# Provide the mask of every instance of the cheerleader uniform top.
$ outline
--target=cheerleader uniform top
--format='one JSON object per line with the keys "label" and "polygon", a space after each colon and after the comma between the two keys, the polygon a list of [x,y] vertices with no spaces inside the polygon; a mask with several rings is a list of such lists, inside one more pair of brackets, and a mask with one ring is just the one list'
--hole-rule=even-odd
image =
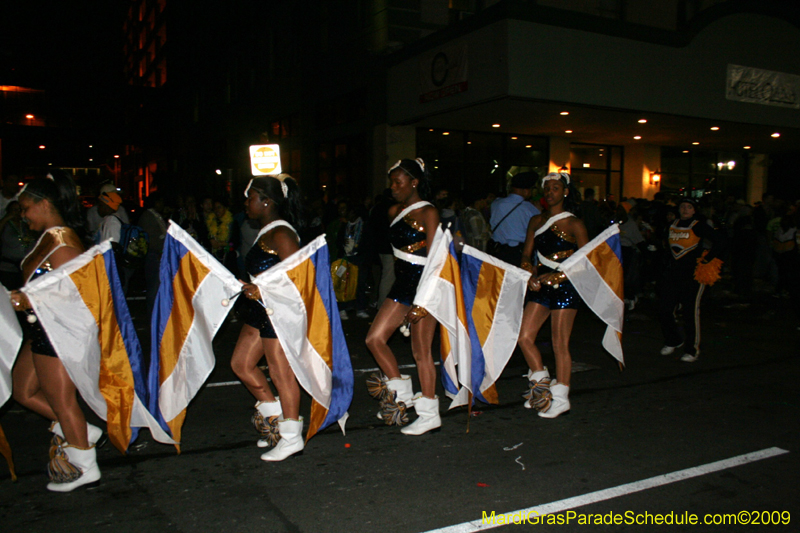
{"label": "cheerleader uniform top", "polygon": [[[254,244],[245,257],[245,268],[251,279],[279,263],[280,259],[277,252],[268,246],[265,234],[278,226],[285,226],[296,232],[290,224],[283,220],[277,220],[267,225],[259,231]],[[244,310],[244,319],[245,323],[259,330],[261,338],[277,338],[276,334],[266,311],[259,301],[255,300],[245,299]]]}
{"label": "cheerleader uniform top", "polygon": [[[707,239],[716,245],[715,230],[703,220],[694,217],[688,220],[676,219],[669,228],[668,235],[668,245],[670,252],[669,269],[693,274],[697,264],[697,260],[703,254],[703,240]],[[705,258],[710,261],[716,254],[714,245]]]}
{"label": "cheerleader uniform top", "polygon": [[[534,240],[534,249],[536,253],[537,275],[540,275],[555,271],[560,263],[572,255],[578,248],[575,238],[561,231],[556,227],[555,222],[574,216],[571,212],[563,212],[549,218],[535,233]],[[542,284],[539,291],[528,291],[526,301],[538,303],[552,310],[561,309],[577,309],[580,298],[577,291],[568,279],[560,281],[557,288],[550,285]]]}
{"label": "cheerleader uniform top", "polygon": [[427,247],[425,227],[409,216],[410,212],[432,204],[422,201],[411,205],[402,210],[391,223],[388,234],[394,257],[395,281],[387,295],[388,298],[405,305],[412,305],[418,284],[425,264],[427,260]]}
{"label": "cheerleader uniform top", "polygon": [[[58,226],[47,229],[41,236],[32,250],[21,262],[21,268],[25,284],[53,270],[50,258],[55,251],[63,247],[70,247],[75,249],[81,254],[84,250],[84,246],[75,231],[70,228],[62,226]],[[36,321],[30,327],[31,348],[33,353],[55,357],[57,356],[40,322]],[[34,311],[28,311],[30,315]]]}

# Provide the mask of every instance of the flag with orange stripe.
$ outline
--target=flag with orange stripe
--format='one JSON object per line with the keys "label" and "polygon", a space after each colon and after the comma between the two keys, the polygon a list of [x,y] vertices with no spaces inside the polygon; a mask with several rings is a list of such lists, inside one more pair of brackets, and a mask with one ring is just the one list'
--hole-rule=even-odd
{"label": "flag with orange stripe", "polygon": [[96,414],[106,421],[109,438],[120,451],[125,452],[138,435],[138,428],[147,427],[158,442],[174,444],[172,438],[162,430],[147,408],[147,392],[144,373],[142,349],[130,315],[117,271],[113,252],[109,241],[105,241],[49,273],[30,282],[23,288],[35,313],[65,369],[83,398]]}
{"label": "flag with orange stripe", "polygon": [[435,234],[434,241],[429,248],[427,260],[415,295],[414,304],[424,308],[439,321],[441,332],[441,340],[442,380],[446,395],[452,400],[449,408],[467,405],[471,388],[470,343],[467,322],[467,315],[461,281],[461,272],[451,233],[449,229],[443,231],[440,225]]}
{"label": "flag with orange stripe", "polygon": [[297,252],[256,277],[253,281],[259,288],[267,312],[296,379],[312,398],[312,404],[306,441],[334,422],[338,422],[343,432],[352,398],[354,378],[351,362],[340,319],[330,271],[329,253],[324,236],[320,236]]}
{"label": "flag with orange stripe", "polygon": [[620,238],[618,225],[614,224],[605,230],[561,263],[559,269],[564,272],[586,304],[607,326],[602,343],[605,349],[622,364],[624,363],[621,341],[624,311],[623,271]]}
{"label": "flag with orange stripe", "polygon": [[471,348],[471,387],[474,397],[486,403],[499,404],[495,383],[502,373],[515,349],[521,326],[525,294],[530,273],[511,265],[469,246],[464,246],[461,262],[462,284],[468,322]]}
{"label": "flag with orange stripe", "polygon": [[163,431],[179,444],[187,407],[207,379],[215,365],[212,341],[234,303],[231,297],[242,288],[234,275],[178,225],[172,221],[167,232],[160,267],[160,283],[151,321],[151,357],[148,379],[149,409],[156,417]]}

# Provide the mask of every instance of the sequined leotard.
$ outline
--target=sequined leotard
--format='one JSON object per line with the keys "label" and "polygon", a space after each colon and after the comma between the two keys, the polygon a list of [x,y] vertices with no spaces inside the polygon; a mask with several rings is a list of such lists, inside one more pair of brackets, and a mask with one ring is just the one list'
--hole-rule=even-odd
{"label": "sequined leotard", "polygon": [[[577,241],[572,237],[558,230],[555,223],[534,237],[534,246],[537,256],[537,272],[539,276],[553,271],[553,269],[542,264],[541,257],[557,263],[562,262],[578,249]],[[552,310],[561,309],[577,309],[580,298],[576,290],[569,280],[565,279],[559,283],[558,288],[543,284],[538,292],[528,291],[526,301],[538,303]]]}
{"label": "sequined leotard", "polygon": [[[79,252],[84,252],[84,246],[75,231],[67,227],[57,226],[46,230],[42,235],[34,248],[21,262],[21,270],[26,284],[31,281],[53,270],[50,260],[51,255],[61,247],[73,247]],[[53,357],[57,356],[40,322],[36,320],[30,327],[31,351],[35,353]]]}
{"label": "sequined leotard", "polygon": [[410,212],[430,204],[426,202],[418,202],[403,210],[392,223],[389,229],[389,238],[395,258],[394,265],[395,281],[387,295],[388,298],[405,305],[412,305],[418,284],[426,261],[427,251],[425,228],[419,223],[409,216]]}
{"label": "sequined leotard", "polygon": [[[294,230],[289,224],[283,221],[277,221],[267,225],[260,231],[255,243],[245,257],[245,269],[252,278],[274,266],[281,260],[276,251],[268,247],[265,234],[272,229],[280,225],[284,225]],[[258,301],[245,299],[244,308],[244,320],[246,324],[259,330],[261,338],[278,338],[264,307]]]}

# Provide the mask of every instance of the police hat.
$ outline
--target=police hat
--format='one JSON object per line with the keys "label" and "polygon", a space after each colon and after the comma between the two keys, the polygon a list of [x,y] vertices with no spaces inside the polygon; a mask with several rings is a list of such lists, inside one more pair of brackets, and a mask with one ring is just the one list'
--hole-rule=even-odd
{"label": "police hat", "polygon": [[533,188],[538,181],[539,177],[538,173],[534,171],[528,171],[519,173],[514,176],[511,181],[511,187],[521,189],[529,189]]}

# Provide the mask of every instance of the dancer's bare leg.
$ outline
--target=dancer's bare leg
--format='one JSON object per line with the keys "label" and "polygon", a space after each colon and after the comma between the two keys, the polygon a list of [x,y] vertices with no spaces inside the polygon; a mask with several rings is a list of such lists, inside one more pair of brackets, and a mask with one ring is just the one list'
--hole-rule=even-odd
{"label": "dancer's bare leg", "polygon": [[403,322],[410,307],[393,300],[386,299],[380,308],[366,337],[366,344],[383,373],[390,379],[395,379],[401,377],[397,361],[387,342],[392,335]]}

